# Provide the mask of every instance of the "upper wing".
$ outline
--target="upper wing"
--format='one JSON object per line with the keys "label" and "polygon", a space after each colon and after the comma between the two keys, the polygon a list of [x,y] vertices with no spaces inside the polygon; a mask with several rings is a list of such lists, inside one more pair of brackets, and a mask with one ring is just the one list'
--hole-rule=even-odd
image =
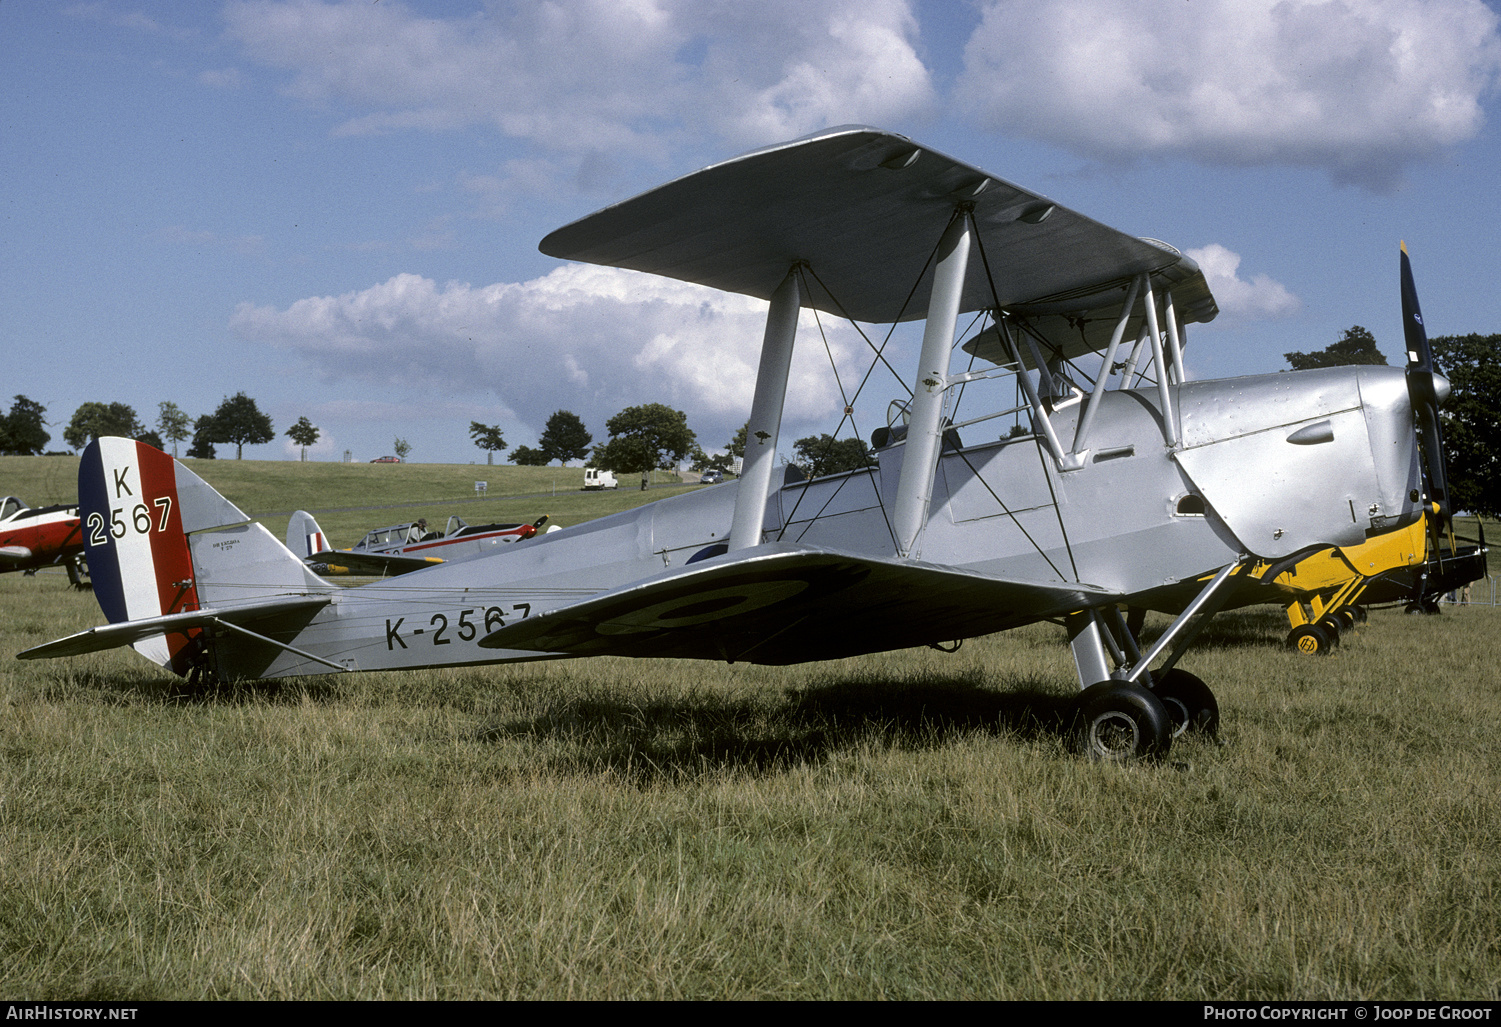
{"label": "upper wing", "polygon": [[680,657],[781,664],[840,658],[971,637],[1107,602],[1117,597],[1091,585],[1006,581],[935,565],[853,556],[811,546],[774,544],[756,548],[755,555],[718,557],[501,628],[480,641],[483,647],[569,654]]}
{"label": "upper wing", "polygon": [[[893,133],[858,126],[839,128],[749,153],[686,176],[556,230],[541,241],[541,252],[556,257],[644,271],[769,299],[795,261],[804,261],[829,294],[814,288],[803,303],[861,321],[884,323],[925,317],[933,268],[924,269],[957,203],[972,203],[985,260],[971,260],[961,310],[1027,305],[1039,313],[1098,309],[1119,302],[1130,278],[1143,272],[1160,273],[1179,264],[1183,256],[1170,247],[1119,232],[1022,188]],[[1208,321],[1218,312],[1196,266],[1189,275],[1202,291],[1189,319]],[[995,296],[985,273],[987,263],[995,284]]]}
{"label": "upper wing", "polygon": [[[1089,297],[1077,297],[1034,303],[1021,303],[1007,307],[1008,312],[1022,320],[1030,334],[1042,341],[1043,360],[1068,359],[1105,350],[1120,317],[1125,297],[1119,288]],[[1206,322],[1217,316],[1217,307],[1197,262],[1183,255],[1177,263],[1153,272],[1153,286],[1158,296],[1169,290],[1181,323]],[[1015,362],[993,326],[964,342],[963,350],[1001,366]],[[1128,347],[1137,339],[1147,318],[1138,302],[1126,324],[1122,337]],[[1031,349],[1022,344],[1019,348],[1024,366],[1032,367]]]}

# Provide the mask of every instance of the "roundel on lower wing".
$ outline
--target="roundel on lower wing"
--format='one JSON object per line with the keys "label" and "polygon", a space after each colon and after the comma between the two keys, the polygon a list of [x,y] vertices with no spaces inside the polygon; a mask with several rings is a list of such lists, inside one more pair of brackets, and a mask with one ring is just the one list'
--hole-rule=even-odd
{"label": "roundel on lower wing", "polygon": [[809,588],[810,583],[804,579],[754,582],[697,592],[646,606],[599,622],[594,628],[599,634],[618,635],[684,628],[758,610],[792,598]]}

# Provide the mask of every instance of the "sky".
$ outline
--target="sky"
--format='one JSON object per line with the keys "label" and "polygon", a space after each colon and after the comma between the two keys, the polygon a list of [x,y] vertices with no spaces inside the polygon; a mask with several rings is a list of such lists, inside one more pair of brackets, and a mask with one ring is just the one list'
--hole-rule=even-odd
{"label": "sky", "polygon": [[[286,428],[305,415],[323,432],[311,458],[373,460],[405,438],[416,462],[485,463],[467,434],[471,421],[501,426],[510,445],[535,445],[549,415],[573,410],[602,443],[607,419],[627,406],[657,401],[685,411],[705,450],[721,449],[748,415],[766,304],[671,280],[545,258],[536,245],[552,229],[710,163],[835,125],[861,123],[901,133],[1121,230],[1170,242],[1203,266],[1222,313],[1189,333],[1188,367],[1196,379],[1286,370],[1284,352],[1322,349],[1355,323],[1371,329],[1391,363],[1402,361],[1397,244],[1406,239],[1430,335],[1501,332],[1500,20],[1495,2],[1448,0],[556,0],[552,2],[0,2],[0,402],[21,393],[45,405],[55,448],[80,403],[126,402],[151,426],[164,400],[196,417],[243,390],[274,420],[277,441],[245,448],[246,459],[296,459]],[[829,353],[846,383],[864,369],[854,328],[803,317],[783,439],[836,430],[844,409]],[[902,387],[873,378],[856,423],[867,438]]]}

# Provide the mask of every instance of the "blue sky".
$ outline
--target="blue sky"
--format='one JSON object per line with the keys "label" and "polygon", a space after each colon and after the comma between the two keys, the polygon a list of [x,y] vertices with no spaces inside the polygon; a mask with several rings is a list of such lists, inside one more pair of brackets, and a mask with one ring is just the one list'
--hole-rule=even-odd
{"label": "blue sky", "polygon": [[[1501,332],[1497,114],[1501,43],[1496,7],[1477,0],[952,0],[680,0],[557,0],[551,4],[377,2],[29,3],[0,1],[0,335],[7,358],[4,399],[21,392],[46,405],[55,442],[79,403],[126,401],[149,423],[164,399],[197,416],[239,390],[254,396],[282,432],[304,414],[325,432],[314,458],[371,460],[404,436],[416,461],[484,462],[466,435],[470,421],[502,425],[511,444],[531,444],[554,409],[575,410],[602,442],[605,419],[631,403],[663,402],[686,411],[706,448],[720,447],[748,413],[764,304],[620,271],[560,264],[535,249],[548,230],[710,162],[836,124],[863,123],[901,132],[1125,231],[1165,240],[1199,257],[1221,304],[1220,319],[1191,333],[1189,364],[1198,378],[1278,371],[1286,351],[1324,348],[1353,323],[1371,328],[1390,360],[1401,360],[1396,245],[1406,238],[1431,334]],[[834,430],[840,410],[822,347],[802,345],[787,429],[796,435]],[[284,460],[295,450],[281,434],[246,457]],[[854,364],[853,332],[834,328],[833,352]]]}

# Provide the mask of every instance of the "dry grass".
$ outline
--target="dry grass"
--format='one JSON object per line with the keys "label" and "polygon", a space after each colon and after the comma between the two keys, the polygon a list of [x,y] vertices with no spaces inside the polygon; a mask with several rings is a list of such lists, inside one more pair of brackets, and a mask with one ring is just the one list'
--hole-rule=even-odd
{"label": "dry grass", "polygon": [[[925,650],[791,669],[603,659],[474,670],[310,678],[196,698],[129,651],[49,663],[0,665],[0,994],[17,998],[627,998],[1497,998],[1501,969],[1495,925],[1501,865],[1495,610],[1468,607],[1434,619],[1381,612],[1331,660],[1300,657],[1277,646],[1286,622],[1255,609],[1229,617],[1185,664],[1216,687],[1228,744],[1180,743],[1165,766],[1116,769],[1066,755],[1057,734],[1072,672],[1061,630],[1044,625],[969,643],[952,657]],[[9,653],[98,621],[92,601],[46,575],[0,577],[0,621]]]}

